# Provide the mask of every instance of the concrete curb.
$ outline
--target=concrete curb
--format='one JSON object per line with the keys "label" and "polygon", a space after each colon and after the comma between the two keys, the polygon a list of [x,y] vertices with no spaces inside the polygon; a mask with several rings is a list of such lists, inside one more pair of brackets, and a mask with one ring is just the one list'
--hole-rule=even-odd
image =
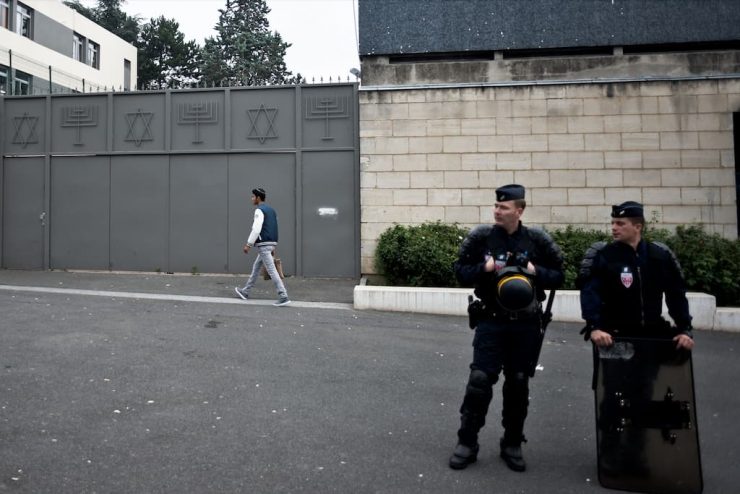
{"label": "concrete curb", "polygon": [[[468,295],[472,294],[472,289],[374,286],[360,284],[354,287],[354,308],[360,310],[376,310],[462,316],[467,315]],[[696,329],[740,332],[740,308],[717,308],[715,297],[701,293],[687,293],[691,313],[693,317],[693,325]],[[562,290],[557,292],[553,307],[553,320],[561,322],[582,322],[580,307],[579,291],[574,290]],[[667,317],[667,309],[664,303],[664,313]]]}

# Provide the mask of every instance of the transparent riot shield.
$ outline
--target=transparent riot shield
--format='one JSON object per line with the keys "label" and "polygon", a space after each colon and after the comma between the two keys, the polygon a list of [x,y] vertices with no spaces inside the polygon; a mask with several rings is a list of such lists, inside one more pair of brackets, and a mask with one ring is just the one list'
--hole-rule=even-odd
{"label": "transparent riot shield", "polygon": [[694,393],[691,352],[675,350],[675,342],[668,340],[616,338],[613,347],[595,349],[595,392],[599,481],[604,487],[631,491],[668,494],[690,494],[701,493],[703,488]]}

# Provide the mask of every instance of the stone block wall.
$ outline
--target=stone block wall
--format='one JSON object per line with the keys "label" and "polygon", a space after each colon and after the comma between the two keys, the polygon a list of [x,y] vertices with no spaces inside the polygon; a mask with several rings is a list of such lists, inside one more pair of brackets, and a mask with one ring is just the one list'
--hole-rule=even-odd
{"label": "stone block wall", "polygon": [[606,230],[611,204],[633,199],[645,203],[647,219],[662,227],[702,223],[707,231],[737,238],[735,167],[732,121],[734,112],[740,111],[740,79],[688,81],[493,86],[360,91],[361,205],[362,274],[374,274],[373,258],[378,236],[394,224],[415,224],[438,220],[468,227],[491,222],[495,187],[512,182],[526,185],[528,206],[523,221],[553,229],[572,225]]}

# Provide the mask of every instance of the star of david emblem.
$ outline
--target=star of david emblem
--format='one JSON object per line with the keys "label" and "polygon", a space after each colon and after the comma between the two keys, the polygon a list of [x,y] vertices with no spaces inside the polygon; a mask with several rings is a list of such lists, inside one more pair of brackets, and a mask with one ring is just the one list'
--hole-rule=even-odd
{"label": "star of david emblem", "polygon": [[153,112],[144,112],[140,109],[137,109],[138,112],[126,113],[126,120],[128,124],[128,131],[124,141],[129,142],[134,142],[137,147],[140,147],[143,141],[152,141],[153,139],[150,126],[153,116]]}
{"label": "star of david emblem", "polygon": [[28,144],[34,144],[38,143],[38,138],[36,134],[36,126],[38,122],[38,117],[34,116],[29,116],[28,113],[24,113],[22,117],[13,117],[14,122],[15,132],[12,142],[14,144],[20,144],[25,149]]}
{"label": "star of david emblem", "polygon": [[246,139],[258,139],[260,144],[264,144],[265,140],[279,137],[278,136],[275,129],[274,124],[278,109],[276,108],[267,108],[262,104],[256,109],[248,109],[247,112],[251,126]]}

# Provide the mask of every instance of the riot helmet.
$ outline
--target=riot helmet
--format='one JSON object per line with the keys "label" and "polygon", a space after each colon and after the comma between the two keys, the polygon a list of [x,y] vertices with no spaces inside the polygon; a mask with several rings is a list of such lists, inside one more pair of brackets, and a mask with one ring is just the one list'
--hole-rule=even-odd
{"label": "riot helmet", "polygon": [[520,267],[516,266],[503,268],[499,273],[498,280],[496,284],[496,297],[499,304],[503,309],[512,312],[518,312],[530,309],[535,302],[535,289],[531,279],[531,275]]}

